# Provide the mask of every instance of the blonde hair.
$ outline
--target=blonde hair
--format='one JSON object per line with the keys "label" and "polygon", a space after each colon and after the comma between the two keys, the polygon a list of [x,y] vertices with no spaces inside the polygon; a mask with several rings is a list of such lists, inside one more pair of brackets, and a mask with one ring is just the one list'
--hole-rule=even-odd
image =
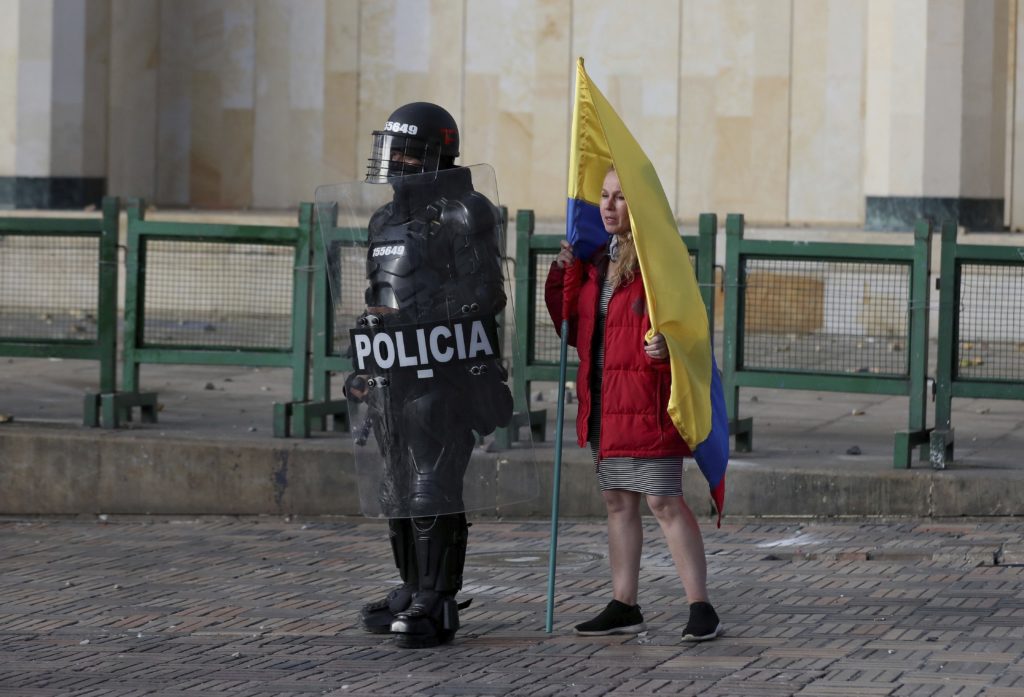
{"label": "blonde hair", "polygon": [[[615,272],[609,275],[609,279],[615,288],[633,281],[639,266],[637,254],[632,231],[624,235],[618,235],[618,264]],[[606,174],[616,171],[614,165],[608,168]]]}
{"label": "blonde hair", "polygon": [[618,265],[614,272],[609,275],[613,287],[617,287],[627,284],[633,280],[639,267],[637,253],[633,238],[632,231],[628,234],[618,236],[619,241],[618,248]]}

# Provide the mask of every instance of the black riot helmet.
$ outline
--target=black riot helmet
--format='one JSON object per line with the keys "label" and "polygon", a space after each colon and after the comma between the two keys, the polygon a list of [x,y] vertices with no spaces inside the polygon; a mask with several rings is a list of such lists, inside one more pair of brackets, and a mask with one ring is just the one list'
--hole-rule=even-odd
{"label": "black riot helmet", "polygon": [[386,183],[393,177],[447,169],[454,166],[454,159],[459,155],[459,137],[458,126],[449,112],[436,104],[425,102],[414,102],[400,107],[390,115],[383,130],[373,130],[374,142],[367,170],[366,181],[372,183]]}

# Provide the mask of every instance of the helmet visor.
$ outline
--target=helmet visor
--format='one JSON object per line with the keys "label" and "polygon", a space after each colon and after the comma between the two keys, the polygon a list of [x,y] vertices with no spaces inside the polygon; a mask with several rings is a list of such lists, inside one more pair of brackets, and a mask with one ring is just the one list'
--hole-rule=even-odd
{"label": "helmet visor", "polygon": [[[371,183],[387,183],[390,179],[396,177],[426,172],[425,162],[427,155],[426,143],[417,139],[382,131],[373,131],[374,141],[368,164],[366,182]],[[436,170],[436,164],[432,169]]]}

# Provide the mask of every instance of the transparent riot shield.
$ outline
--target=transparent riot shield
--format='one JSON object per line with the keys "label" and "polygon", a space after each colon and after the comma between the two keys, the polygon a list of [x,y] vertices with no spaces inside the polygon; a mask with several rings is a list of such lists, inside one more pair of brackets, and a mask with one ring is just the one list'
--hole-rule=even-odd
{"label": "transparent riot shield", "polygon": [[316,194],[319,241],[329,280],[335,349],[351,361],[351,372],[343,376],[361,506],[364,515],[391,518],[417,517],[481,510],[500,511],[505,506],[537,497],[539,491],[533,444],[522,440],[500,457],[479,447],[496,429],[510,426],[514,403],[529,404],[526,395],[513,396],[509,371],[515,346],[512,300],[511,276],[506,267],[504,230],[493,169],[486,164],[394,178],[383,184],[360,182],[318,187]]}

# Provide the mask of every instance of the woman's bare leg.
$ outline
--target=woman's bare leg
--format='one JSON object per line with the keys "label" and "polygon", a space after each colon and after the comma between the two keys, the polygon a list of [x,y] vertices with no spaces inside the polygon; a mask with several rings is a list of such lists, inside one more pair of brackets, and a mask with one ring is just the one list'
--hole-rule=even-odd
{"label": "woman's bare leg", "polygon": [[602,492],[607,511],[608,543],[614,599],[631,606],[637,605],[638,583],[643,536],[640,506],[641,495],[635,492],[613,489]]}
{"label": "woman's bare leg", "polygon": [[707,601],[707,565],[701,529],[698,522],[682,496],[656,496],[648,495],[647,501],[664,534],[679,577],[686,593],[688,603]]}

